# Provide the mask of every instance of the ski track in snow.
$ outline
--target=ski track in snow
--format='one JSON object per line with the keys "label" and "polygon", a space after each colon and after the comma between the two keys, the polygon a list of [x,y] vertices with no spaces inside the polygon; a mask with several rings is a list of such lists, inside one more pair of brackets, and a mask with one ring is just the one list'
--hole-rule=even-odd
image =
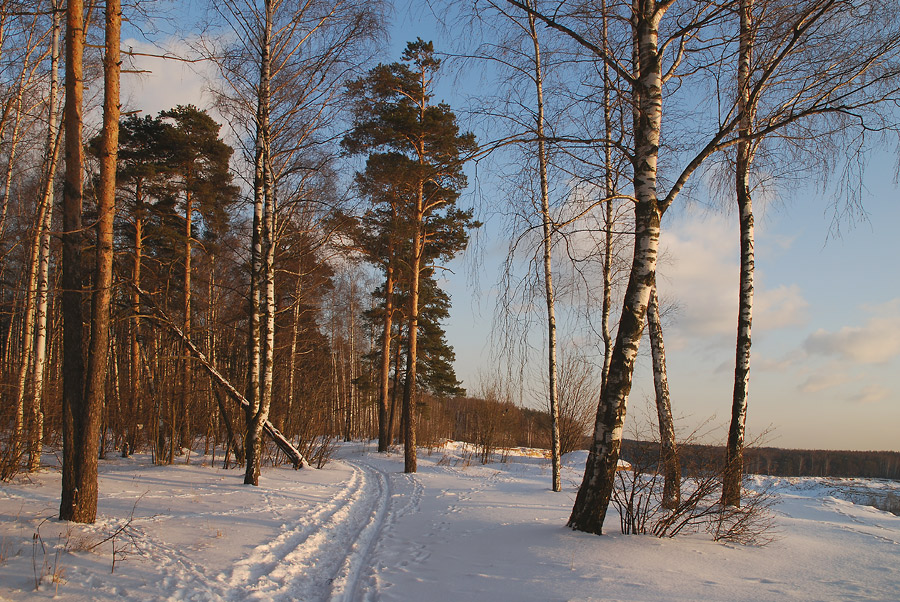
{"label": "ski track in snow", "polygon": [[[417,509],[424,489],[413,476],[388,473],[362,458],[343,460],[353,471],[350,479],[334,498],[303,516],[294,527],[286,530],[273,540],[256,547],[231,570],[222,573],[213,581],[221,586],[221,592],[209,599],[236,600],[329,600],[333,602],[369,601],[378,599],[377,550],[381,548],[386,533],[398,518]],[[404,489],[412,488],[411,494],[402,493],[394,494],[395,483],[404,483]],[[189,572],[189,567],[179,567],[181,571]]]}
{"label": "ski track in snow", "polygon": [[900,542],[883,534],[890,534],[895,532],[891,529],[875,522],[875,518],[880,518],[880,514],[873,517],[867,516],[869,520],[865,520],[859,516],[850,512],[847,508],[851,509],[856,512],[867,509],[865,506],[861,507],[848,502],[844,502],[840,500],[824,500],[823,505],[829,507],[838,514],[844,517],[859,527],[843,524],[838,524],[841,529],[857,534],[871,537],[884,543],[896,545],[900,545]]}

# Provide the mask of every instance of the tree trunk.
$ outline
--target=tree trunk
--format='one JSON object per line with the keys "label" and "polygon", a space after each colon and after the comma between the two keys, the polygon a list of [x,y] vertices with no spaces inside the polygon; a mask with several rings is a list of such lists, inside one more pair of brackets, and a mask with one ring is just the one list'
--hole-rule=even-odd
{"label": "tree trunk", "polygon": [[[293,311],[292,312],[292,327],[289,366],[288,383],[288,390],[287,424],[291,425],[295,424],[294,420],[295,398],[294,384],[297,365],[297,354],[299,330],[300,306],[300,301],[302,289],[302,277],[298,272],[295,290]],[[286,430],[290,434],[294,432],[291,428]]]}
{"label": "tree trunk", "polygon": [[394,368],[393,387],[391,393],[391,398],[388,427],[388,437],[391,445],[393,444],[396,424],[396,418],[397,400],[399,389],[400,367],[402,335],[402,323],[398,324],[396,339],[397,343],[394,350]]}
{"label": "tree trunk", "polygon": [[656,285],[652,289],[647,313],[653,366],[654,383],[660,442],[660,456],[663,469],[664,481],[662,507],[669,509],[675,509],[680,504],[680,493],[681,473],[667,378],[665,348],[659,310],[659,305]]}
{"label": "tree trunk", "polygon": [[749,387],[754,268],[754,222],[749,181],[749,172],[753,157],[752,144],[748,139],[751,133],[754,109],[749,105],[750,91],[749,81],[752,55],[752,0],[740,0],[740,34],[738,76],[738,102],[741,113],[740,134],[742,140],[738,143],[736,166],[736,194],[740,219],[741,257],[739,304],[734,381],[731,420],[726,451],[726,463],[723,478],[723,504],[731,506],[739,506],[741,501],[741,485],[743,469],[743,450]]}
{"label": "tree trunk", "polygon": [[[159,307],[155,305],[146,291],[139,290],[142,300],[155,311],[161,324],[165,326],[187,349],[212,379],[226,390],[230,396],[244,408],[245,412],[249,411],[250,405],[248,399],[239,393],[237,389],[226,379],[197,347]],[[292,463],[295,469],[302,468],[308,464],[300,453],[268,420],[264,420],[260,432],[267,434]],[[152,390],[150,394],[155,394]]]}
{"label": "tree trunk", "polygon": [[[612,85],[608,65],[604,60],[603,65],[603,100],[604,122],[604,193],[607,200],[604,209],[604,224],[605,230],[603,258],[603,291],[601,325],[601,335],[604,346],[604,360],[601,373],[601,393],[605,386],[609,371],[613,345],[610,327],[612,280],[612,252],[614,219],[613,214],[613,202],[611,198],[614,192],[611,147],[610,141],[612,137],[612,114],[610,104],[610,90]],[[606,4],[606,0],[602,0],[601,4],[602,20],[602,36],[604,52],[608,52],[608,28]]]}
{"label": "tree trunk", "polygon": [[633,17],[640,74],[634,79],[635,117],[635,151],[633,159],[635,203],[635,235],[633,259],[616,340],[611,357],[608,377],[599,402],[593,438],[582,483],[567,525],[576,530],[600,534],[611,497],[620,450],[628,396],[632,386],[634,363],[637,355],[651,289],[655,281],[661,216],[657,196],[657,167],[662,109],[662,79],[660,58],[657,46],[659,16],[655,1],[637,0]]}
{"label": "tree trunk", "polygon": [[[186,336],[191,339],[192,321],[191,317],[192,293],[192,229],[193,201],[191,192],[189,189],[186,193],[185,206],[185,213],[186,223],[185,227],[183,311],[183,330]],[[188,354],[184,354],[181,364],[181,390],[178,404],[181,410],[179,418],[180,428],[180,447],[190,447],[192,435],[191,428],[191,404],[189,398],[191,394],[191,366]]]}
{"label": "tree trunk", "polygon": [[394,280],[393,250],[389,249],[389,262],[386,269],[385,296],[385,311],[383,321],[383,332],[380,377],[380,393],[378,411],[379,437],[378,452],[387,452],[391,444],[393,422],[392,415],[389,417],[390,372],[393,308]]}
{"label": "tree trunk", "polygon": [[415,406],[416,384],[418,320],[419,302],[419,292],[421,261],[423,253],[422,226],[424,215],[421,209],[423,201],[422,185],[420,182],[413,238],[409,310],[407,341],[407,356],[406,377],[402,407],[403,417],[404,445],[404,473],[415,473],[417,469],[416,444],[416,425]]}
{"label": "tree trunk", "polygon": [[82,65],[84,38],[82,0],[68,0],[66,12],[66,31],[65,126],[66,132],[65,155],[66,162],[63,207],[62,311],[63,315],[63,387],[62,396],[63,444],[62,484],[60,510],[60,519],[87,522],[93,521],[92,513],[86,512],[81,492],[84,482],[82,416],[84,412],[84,370],[82,290],[82,177],[84,161],[82,142],[82,108],[83,86]]}
{"label": "tree trunk", "polygon": [[49,281],[51,231],[54,201],[54,187],[59,154],[61,133],[58,108],[60,49],[60,19],[57,10],[57,1],[51,3],[52,10],[51,59],[51,77],[48,104],[48,127],[41,206],[43,210],[42,219],[38,224],[38,259],[35,297],[35,327],[32,378],[29,409],[31,427],[29,434],[29,458],[28,467],[31,472],[40,466],[43,434],[43,417],[42,406],[48,342]]}
{"label": "tree trunk", "polygon": [[137,181],[136,186],[134,233],[134,253],[132,271],[132,281],[134,288],[131,298],[131,305],[132,319],[130,331],[130,395],[131,406],[128,420],[128,430],[122,452],[123,458],[133,452],[137,442],[137,425],[140,419],[141,411],[140,384],[140,371],[141,305],[140,295],[136,292],[141,288],[141,280],[143,249],[143,192],[142,181]]}
{"label": "tree trunk", "polygon": [[561,492],[559,413],[557,374],[557,330],[555,312],[555,298],[552,274],[552,223],[549,204],[548,173],[548,154],[544,130],[543,80],[540,47],[538,39],[534,16],[529,14],[530,36],[533,42],[536,92],[537,98],[537,131],[543,237],[542,241],[545,299],[547,308],[548,348],[548,372],[549,408],[551,419],[551,441],[552,491]]}
{"label": "tree trunk", "polygon": [[254,208],[252,264],[250,339],[251,356],[250,397],[246,412],[247,435],[245,439],[246,459],[245,484],[258,485],[262,448],[262,431],[267,420],[272,389],[274,326],[274,194],[271,169],[269,122],[270,84],[271,69],[270,60],[273,12],[272,0],[266,0],[264,27],[260,63],[260,82],[257,99],[256,170],[254,185]]}
{"label": "tree trunk", "polygon": [[[98,213],[95,273],[91,315],[90,343],[85,391],[68,403],[73,447],[71,455],[64,452],[64,461],[72,460],[71,473],[68,480],[64,471],[60,519],[92,523],[96,518],[98,491],[97,477],[100,428],[108,363],[110,308],[112,288],[113,224],[115,209],[115,184],[119,113],[119,57],[121,10],[118,0],[109,0],[106,5],[106,43],[104,61],[104,99],[100,157],[100,180],[97,202]],[[83,162],[81,146],[81,63],[83,44],[83,9],[80,0],[75,0],[74,5],[70,2],[67,15],[67,42],[73,47],[67,50],[67,202],[66,213],[73,212],[81,200],[81,173],[70,175],[70,169],[80,169]],[[75,321],[67,321],[66,328],[76,328]],[[66,349],[66,355],[75,351],[73,346]],[[82,357],[79,335],[78,356]],[[66,227],[66,235],[71,234],[71,227]],[[68,86],[70,73],[72,77],[72,87]],[[68,97],[70,92],[73,96],[71,104]]]}

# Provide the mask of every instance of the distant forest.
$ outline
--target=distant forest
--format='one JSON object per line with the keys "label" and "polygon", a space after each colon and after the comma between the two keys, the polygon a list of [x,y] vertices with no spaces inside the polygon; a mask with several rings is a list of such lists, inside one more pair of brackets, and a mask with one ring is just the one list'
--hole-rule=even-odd
{"label": "distant forest", "polygon": [[[900,452],[884,451],[809,450],[761,447],[746,449],[744,457],[745,473],[790,477],[877,478],[900,480]],[[726,450],[721,446],[686,445],[679,448],[685,466],[710,466],[709,460],[724,459]],[[652,442],[624,440],[621,458],[631,461],[659,444]]]}

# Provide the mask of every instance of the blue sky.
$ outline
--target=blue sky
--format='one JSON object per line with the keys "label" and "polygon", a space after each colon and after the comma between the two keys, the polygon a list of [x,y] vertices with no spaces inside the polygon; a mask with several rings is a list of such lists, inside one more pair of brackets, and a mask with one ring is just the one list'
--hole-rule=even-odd
{"label": "blue sky", "polygon": [[[748,432],[750,439],[766,431],[765,443],[782,447],[841,449],[900,449],[900,269],[896,266],[895,231],[900,219],[900,195],[895,184],[898,163],[895,149],[888,148],[871,159],[862,196],[868,219],[839,222],[838,237],[831,208],[834,195],[813,186],[797,188],[757,209],[756,292]],[[730,413],[736,319],[738,270],[737,221],[735,212],[682,202],[664,218],[662,245],[669,259],[660,266],[659,294],[680,309],[664,323],[673,407],[681,431],[688,432],[704,423],[707,443],[723,442]],[[477,390],[480,378],[500,371],[490,347],[499,264],[507,249],[500,222],[488,220],[476,249],[452,263],[446,284],[454,303],[446,329],[457,356],[456,371],[470,391]],[[204,107],[204,81],[194,67],[172,62],[152,61],[152,76],[125,79],[123,97],[150,113],[189,101]],[[406,43],[417,36],[434,39],[438,51],[451,45],[420,1],[409,11],[399,2],[383,62],[397,60]],[[644,421],[652,394],[652,378],[645,344],[628,408],[631,420]],[[441,99],[463,109],[451,75],[440,88]],[[538,384],[541,366],[533,363],[528,370]]]}

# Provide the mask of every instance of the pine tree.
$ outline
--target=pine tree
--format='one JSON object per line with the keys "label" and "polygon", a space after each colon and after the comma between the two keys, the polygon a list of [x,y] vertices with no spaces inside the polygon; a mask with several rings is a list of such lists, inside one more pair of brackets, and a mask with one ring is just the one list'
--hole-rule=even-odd
{"label": "pine tree", "polygon": [[403,399],[405,462],[405,472],[416,472],[414,399],[416,380],[420,300],[420,282],[423,271],[428,269],[428,249],[439,231],[449,232],[448,222],[459,222],[465,228],[471,225],[471,214],[455,208],[460,191],[467,183],[462,170],[464,156],[475,150],[475,136],[470,133],[460,133],[455,116],[447,104],[432,104],[434,79],[441,62],[435,58],[432,43],[419,39],[408,44],[400,63],[376,66],[364,77],[350,84],[350,92],[358,99],[354,128],[343,142],[345,149],[354,154],[371,153],[370,165],[383,162],[389,165],[384,182],[391,182],[391,192],[397,205],[400,239],[409,244],[396,247],[409,278],[406,380]]}

